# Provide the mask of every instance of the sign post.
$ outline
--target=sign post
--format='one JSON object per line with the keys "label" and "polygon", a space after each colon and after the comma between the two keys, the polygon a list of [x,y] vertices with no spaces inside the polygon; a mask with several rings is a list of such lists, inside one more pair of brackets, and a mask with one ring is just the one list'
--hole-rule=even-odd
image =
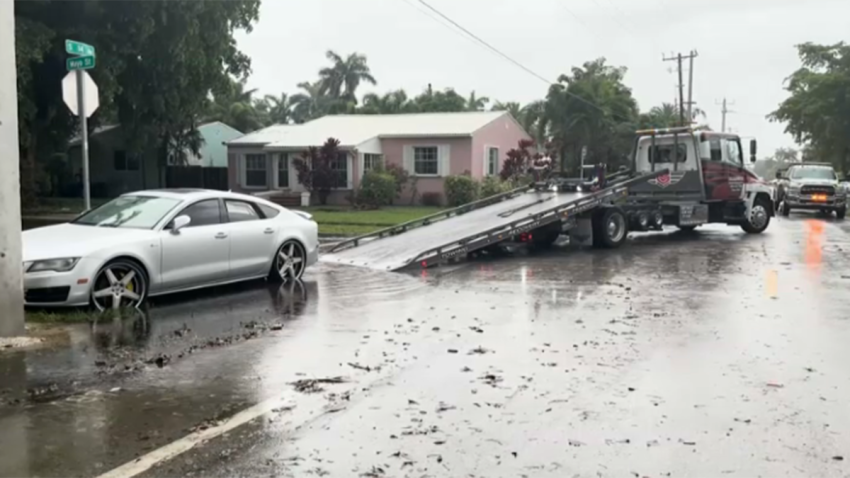
{"label": "sign post", "polygon": [[[87,211],[91,208],[89,161],[89,151],[87,117],[93,113],[97,106],[89,111],[88,107],[92,100],[87,104],[86,99],[86,75],[84,71],[95,67],[95,47],[84,43],[65,39],[66,52],[76,57],[66,59],[66,67],[69,72],[74,72],[76,79],[76,110],[72,107],[72,111],[79,116],[81,133],[81,156],[84,206]],[[65,96],[64,100],[68,105],[69,101]],[[93,93],[97,96],[96,85]],[[65,91],[63,79],[63,97]]]}

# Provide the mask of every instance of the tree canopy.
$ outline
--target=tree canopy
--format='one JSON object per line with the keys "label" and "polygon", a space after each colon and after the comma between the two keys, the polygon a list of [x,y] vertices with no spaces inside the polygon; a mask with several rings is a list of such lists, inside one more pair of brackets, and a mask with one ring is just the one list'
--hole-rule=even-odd
{"label": "tree canopy", "polygon": [[768,118],[785,123],[785,131],[793,136],[798,143],[806,145],[807,159],[833,163],[837,169],[845,173],[850,172],[850,46],[843,43],[831,45],[820,45],[806,43],[797,46],[802,66],[787,79],[785,88],[789,95]]}

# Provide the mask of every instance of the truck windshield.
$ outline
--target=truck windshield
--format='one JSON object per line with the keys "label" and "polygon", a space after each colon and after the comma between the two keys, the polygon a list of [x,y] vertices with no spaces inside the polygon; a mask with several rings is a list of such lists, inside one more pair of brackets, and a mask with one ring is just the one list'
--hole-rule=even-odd
{"label": "truck windshield", "polygon": [[802,168],[794,168],[791,172],[790,178],[792,179],[836,180],[836,176],[833,169],[826,167],[817,168],[807,167]]}

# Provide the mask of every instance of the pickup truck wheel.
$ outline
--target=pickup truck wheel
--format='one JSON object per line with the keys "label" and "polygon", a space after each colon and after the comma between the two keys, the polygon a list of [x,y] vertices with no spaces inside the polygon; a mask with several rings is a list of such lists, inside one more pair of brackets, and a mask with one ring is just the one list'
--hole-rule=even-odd
{"label": "pickup truck wheel", "polygon": [[769,213],[770,204],[768,200],[761,198],[757,198],[752,206],[748,216],[741,225],[742,229],[749,234],[759,234],[766,230],[770,222],[770,211]]}
{"label": "pickup truck wheel", "polygon": [[628,222],[625,215],[619,208],[612,207],[603,209],[593,217],[593,227],[594,245],[598,247],[609,248],[618,248],[626,241],[628,233]]}
{"label": "pickup truck wheel", "polygon": [[835,210],[837,219],[841,220],[845,219],[846,213],[847,212],[846,207]]}

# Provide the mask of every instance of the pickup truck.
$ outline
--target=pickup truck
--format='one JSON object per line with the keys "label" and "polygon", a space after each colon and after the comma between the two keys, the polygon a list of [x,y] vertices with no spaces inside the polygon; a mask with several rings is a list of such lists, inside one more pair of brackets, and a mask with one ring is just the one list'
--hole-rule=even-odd
{"label": "pickup truck", "polygon": [[838,219],[845,219],[847,207],[847,190],[839,181],[838,176],[830,163],[806,163],[794,164],[785,170],[777,171],[776,176],[779,181],[777,185],[776,196],[776,203],[778,211],[784,216],[788,216],[792,210],[815,210],[827,213],[834,213]]}

